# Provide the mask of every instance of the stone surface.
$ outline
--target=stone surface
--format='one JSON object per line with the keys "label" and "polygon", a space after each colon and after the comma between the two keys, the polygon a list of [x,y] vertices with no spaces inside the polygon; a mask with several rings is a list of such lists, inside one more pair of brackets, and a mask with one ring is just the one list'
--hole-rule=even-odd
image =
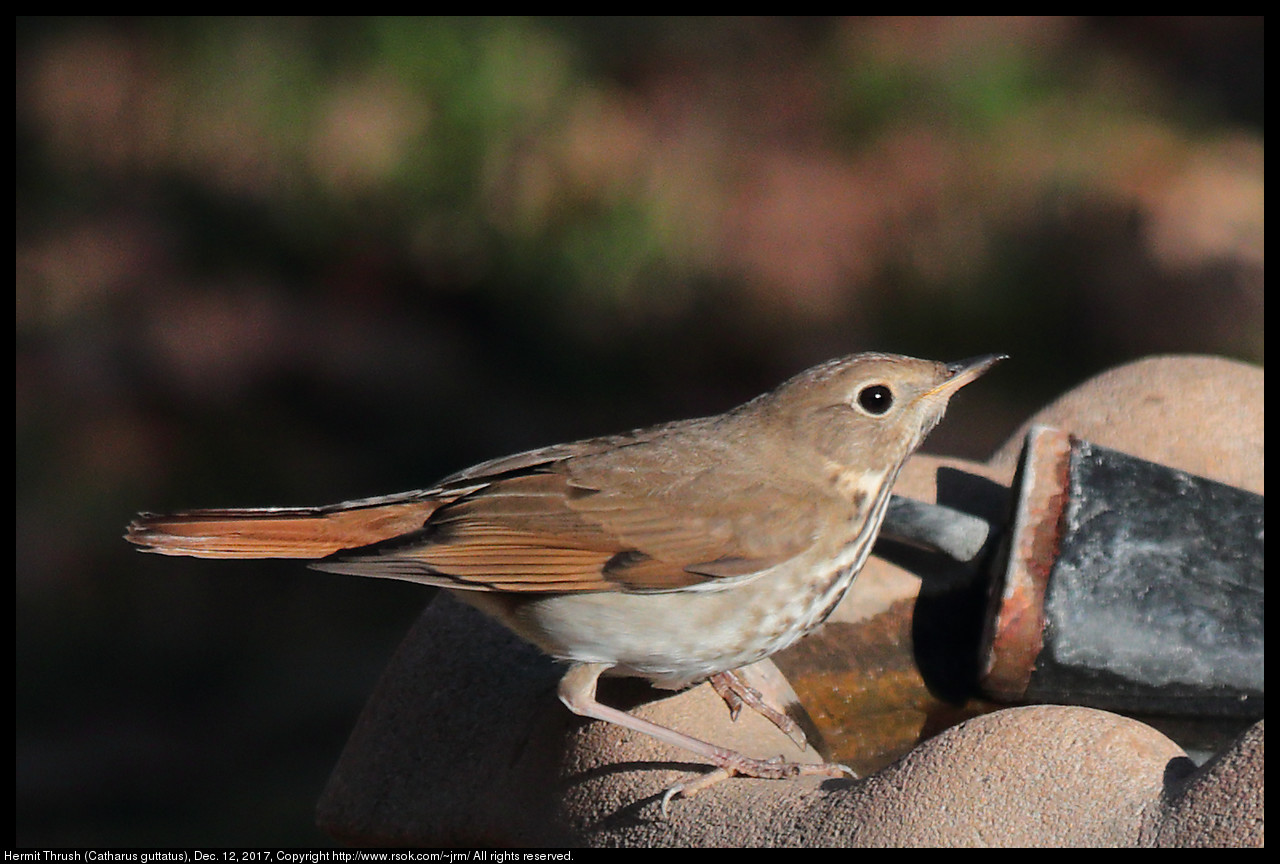
{"label": "stone surface", "polygon": [[1076,387],[1028,419],[988,463],[997,470],[1014,471],[1027,428],[1033,424],[1052,426],[1075,434],[1094,443],[1264,495],[1264,375],[1261,367],[1212,356],[1162,356],[1142,359],[1107,371]]}
{"label": "stone surface", "polygon": [[1061,706],[1032,706],[1008,709],[969,720],[920,745],[898,763],[873,777],[851,797],[858,819],[843,839],[851,844],[901,846],[1129,846],[1137,842],[1146,812],[1162,795],[1168,777],[1193,768],[1177,745],[1145,724],[1097,709]]}
{"label": "stone surface", "polygon": [[1160,808],[1154,812],[1143,838],[1144,844],[1165,847],[1262,847],[1264,843],[1264,798],[1263,721],[1258,722],[1243,733],[1227,748],[1196,772],[1171,785],[1162,798]]}

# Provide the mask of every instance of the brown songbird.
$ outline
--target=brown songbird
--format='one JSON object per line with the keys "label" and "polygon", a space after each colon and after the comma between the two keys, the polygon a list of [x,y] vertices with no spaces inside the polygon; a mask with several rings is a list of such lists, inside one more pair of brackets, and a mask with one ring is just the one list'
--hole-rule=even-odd
{"label": "brown songbird", "polygon": [[558,690],[570,711],[645,733],[704,758],[719,770],[669,790],[662,803],[734,774],[767,778],[853,773],[843,766],[751,758],[602,704],[595,697],[600,674],[639,676],[662,688],[682,688],[710,678],[732,707],[738,698],[785,728],[788,721],[733,673],[783,649],[820,624],[842,599],[872,549],[899,469],[941,419],[951,397],[1002,358],[997,354],[949,364],[887,354],[865,353],[835,359],[798,374],[775,389],[722,414],[543,448],[482,463],[452,475],[428,489],[319,507],[197,510],[167,515],[142,514],[128,527],[127,539],[150,552],[193,557],[307,559],[319,571],[420,582],[449,590],[569,667]]}

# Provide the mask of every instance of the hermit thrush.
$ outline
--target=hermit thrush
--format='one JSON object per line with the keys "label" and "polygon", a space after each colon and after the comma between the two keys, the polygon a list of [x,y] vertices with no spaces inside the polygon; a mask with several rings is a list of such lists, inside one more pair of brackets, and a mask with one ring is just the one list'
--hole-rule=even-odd
{"label": "hermit thrush", "polygon": [[560,698],[572,712],[643,732],[712,761],[719,770],[668,791],[662,803],[734,774],[770,778],[851,773],[844,766],[753,759],[607,706],[594,698],[601,673],[636,676],[675,690],[709,678],[735,711],[744,700],[785,728],[786,719],[744,685],[733,672],[785,648],[822,622],[840,601],[871,550],[900,468],[942,417],[951,396],[1002,357],[991,355],[951,364],[867,352],[829,361],[724,414],[539,449],[479,464],[450,476],[428,489],[313,508],[195,510],[167,516],[142,514],[128,527],[127,540],[154,552],[203,558],[310,558],[320,571],[416,581],[449,589],[570,667],[558,687]]}

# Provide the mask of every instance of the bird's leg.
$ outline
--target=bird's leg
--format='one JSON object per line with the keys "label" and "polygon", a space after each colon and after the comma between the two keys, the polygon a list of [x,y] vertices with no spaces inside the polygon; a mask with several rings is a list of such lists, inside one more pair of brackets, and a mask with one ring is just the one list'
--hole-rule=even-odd
{"label": "bird's leg", "polygon": [[732,720],[736,721],[743,705],[747,705],[764,717],[790,738],[802,750],[806,748],[808,742],[803,730],[786,712],[785,708],[776,700],[768,698],[765,693],[749,684],[734,669],[712,675],[708,682],[727,704]]}
{"label": "bird's leg", "polygon": [[558,693],[560,699],[574,714],[611,723],[651,736],[671,745],[695,754],[715,764],[718,770],[696,780],[674,786],[664,794],[662,805],[665,816],[667,803],[674,797],[682,794],[688,797],[715,783],[736,775],[768,779],[789,779],[802,776],[838,777],[846,774],[857,777],[847,766],[823,763],[792,763],[779,758],[761,760],[715,745],[600,703],[595,698],[598,677],[611,666],[603,663],[578,663],[572,665],[560,682]]}

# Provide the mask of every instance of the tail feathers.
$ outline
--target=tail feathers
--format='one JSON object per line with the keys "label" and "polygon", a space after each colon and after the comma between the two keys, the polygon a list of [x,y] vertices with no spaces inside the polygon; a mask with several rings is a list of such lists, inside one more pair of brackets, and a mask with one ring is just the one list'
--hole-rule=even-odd
{"label": "tail feathers", "polygon": [[199,510],[167,515],[141,513],[128,527],[125,539],[149,552],[177,556],[254,559],[269,558],[320,559],[345,549],[356,548],[418,530],[443,502],[437,499],[420,499],[381,504],[352,503],[333,508],[282,508]]}

